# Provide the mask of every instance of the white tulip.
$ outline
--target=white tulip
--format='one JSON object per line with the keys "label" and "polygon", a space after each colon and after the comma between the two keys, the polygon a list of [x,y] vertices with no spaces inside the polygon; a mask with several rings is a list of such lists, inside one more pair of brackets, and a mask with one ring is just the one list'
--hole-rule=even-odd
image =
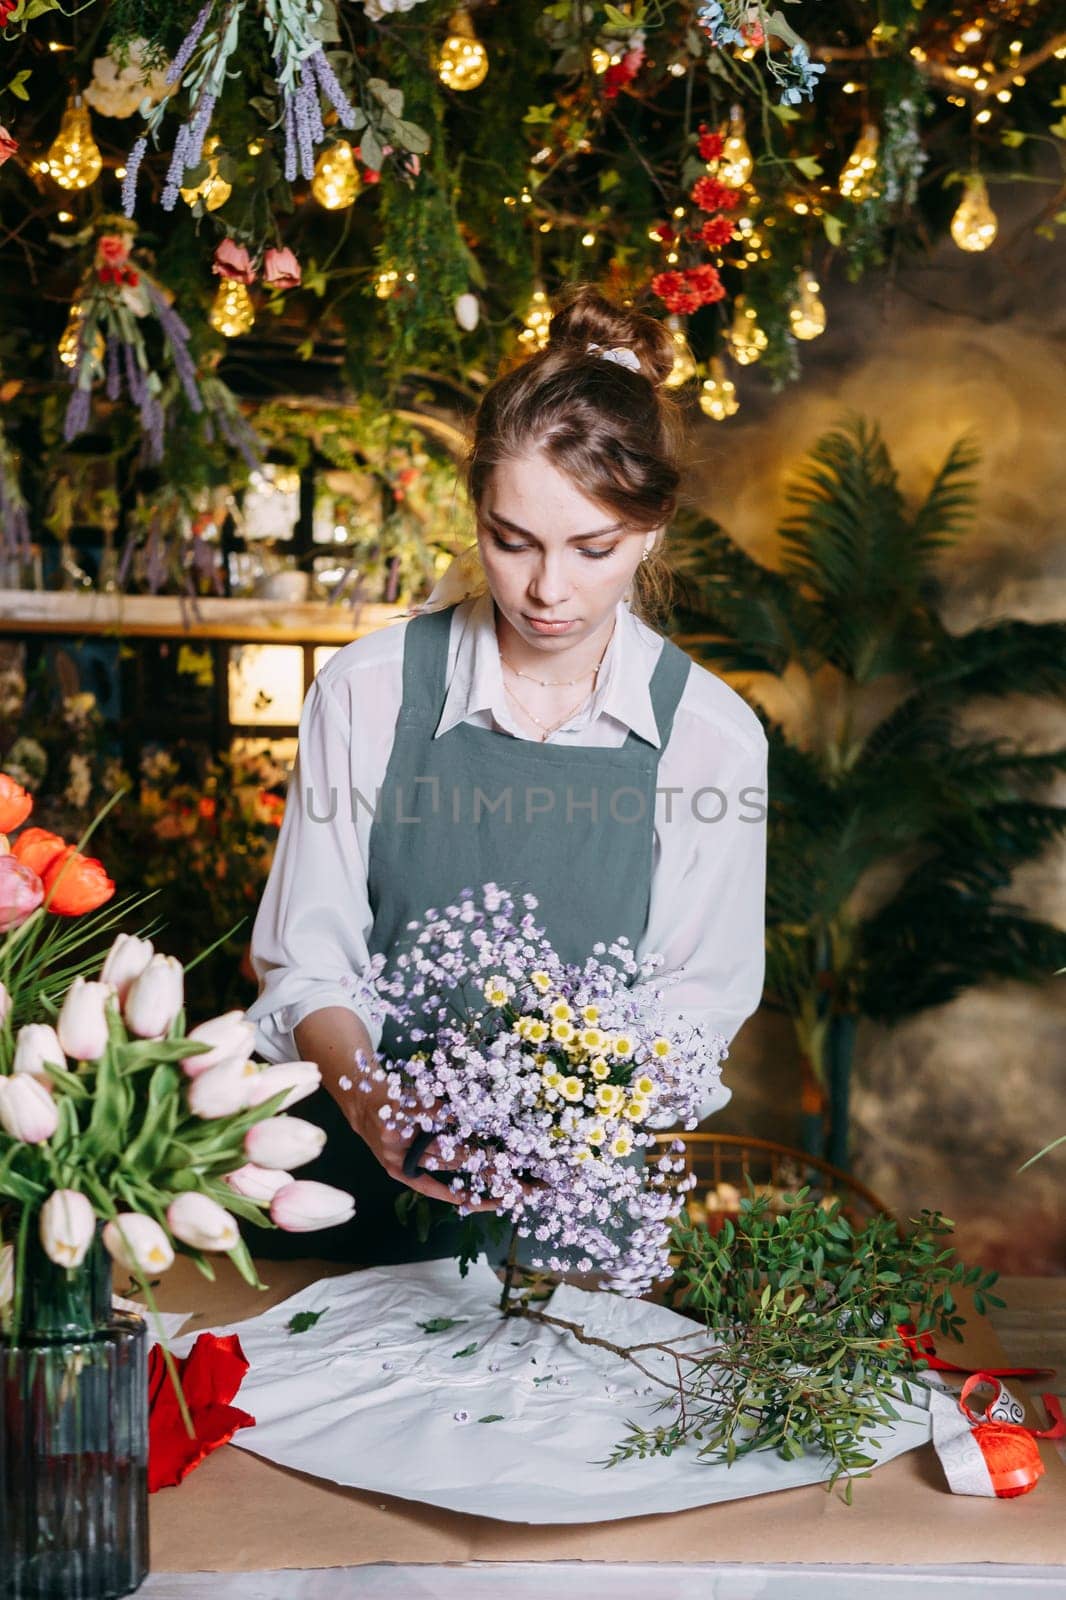
{"label": "white tulip", "polygon": [[188,1105],[194,1116],[207,1120],[233,1115],[248,1108],[253,1085],[260,1072],[260,1066],[252,1061],[232,1062],[215,1067],[193,1079],[188,1088]]}
{"label": "white tulip", "polygon": [[251,1086],[249,1105],[258,1106],[283,1090],[289,1091],[278,1109],[284,1110],[313,1093],[321,1081],[321,1076],[318,1066],[313,1062],[297,1061],[279,1063],[265,1067],[259,1071]]}
{"label": "white tulip", "polygon": [[155,952],[151,941],[120,932],[113,942],[104,961],[100,975],[100,980],[111,984],[118,995],[120,1004],[124,1005],[131,984],[144,971]]}
{"label": "white tulip", "polygon": [[0,1077],[0,1125],[13,1138],[27,1144],[41,1144],[51,1138],[58,1126],[58,1112],[51,1094],[34,1076],[24,1073],[16,1076]]}
{"label": "white tulip", "polygon": [[166,1212],[168,1226],[174,1237],[195,1249],[227,1252],[235,1248],[239,1241],[239,1233],[235,1220],[224,1207],[210,1197],[194,1191],[189,1191],[178,1195],[169,1205]]}
{"label": "white tulip", "polygon": [[39,1237],[45,1253],[52,1262],[66,1268],[75,1268],[81,1264],[95,1235],[97,1219],[93,1206],[84,1194],[70,1189],[61,1189],[53,1192],[42,1206],[39,1221]]}
{"label": "white tulip", "polygon": [[108,1028],[105,1007],[114,992],[110,985],[101,981],[91,981],[79,976],[74,979],[65,996],[56,1025],[57,1037],[65,1055],[77,1060],[97,1061],[105,1052],[108,1041]]}
{"label": "white tulip", "polygon": [[55,1029],[49,1024],[29,1023],[18,1030],[13,1061],[13,1073],[28,1073],[48,1084],[49,1080],[45,1068],[46,1064],[58,1070],[69,1070],[66,1058]]}
{"label": "white tulip", "polygon": [[271,1204],[270,1215],[275,1224],[286,1231],[301,1232],[341,1225],[353,1217],[356,1209],[353,1197],[348,1193],[332,1186],[310,1180],[297,1180],[280,1190]]}
{"label": "white tulip", "polygon": [[280,1189],[293,1182],[292,1175],[283,1169],[268,1169],[249,1162],[234,1171],[224,1175],[224,1181],[238,1194],[250,1200],[263,1203],[271,1201]]}
{"label": "white tulip", "polygon": [[212,1068],[235,1061],[243,1062],[253,1051],[255,1036],[255,1024],[246,1020],[244,1011],[233,1010],[197,1025],[188,1035],[189,1040],[211,1045],[211,1049],[183,1058],[181,1064],[189,1077],[195,1077]]}
{"label": "white tulip", "polygon": [[152,1217],[139,1213],[123,1213],[106,1223],[103,1232],[103,1242],[110,1255],[124,1270],[146,1276],[166,1270],[174,1263],[174,1252],[165,1231]]}
{"label": "white tulip", "polygon": [[325,1132],[313,1123],[287,1115],[270,1117],[250,1128],[245,1137],[244,1146],[246,1154],[253,1163],[269,1168],[286,1169],[300,1166],[314,1159],[321,1153],[326,1141]]}
{"label": "white tulip", "polygon": [[123,1006],[123,1013],[128,1029],[140,1038],[159,1039],[166,1035],[183,1004],[184,975],[182,963],[173,956],[154,954],[140,974],[132,981]]}

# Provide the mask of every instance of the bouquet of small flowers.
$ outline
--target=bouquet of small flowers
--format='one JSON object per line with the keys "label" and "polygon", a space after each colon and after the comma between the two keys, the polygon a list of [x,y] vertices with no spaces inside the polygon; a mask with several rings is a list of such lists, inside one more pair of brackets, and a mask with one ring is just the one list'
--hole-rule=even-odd
{"label": "bouquet of small flowers", "polygon": [[651,955],[638,963],[626,940],[596,944],[584,965],[564,964],[535,920],[536,899],[526,894],[521,913],[508,893],[489,883],[476,904],[473,891],[464,891],[458,904],[428,911],[411,942],[378,981],[401,1047],[431,1041],[361,1073],[359,1088],[387,1080],[388,1099],[379,1113],[425,1156],[425,1167],[463,1197],[462,1216],[477,1202],[493,1200],[520,1239],[533,1239],[532,1267],[600,1273],[608,1287],[636,1297],[669,1274],[669,1232],[693,1180],[686,1178],[682,1144],[675,1141],[656,1164],[644,1165],[644,1150],[656,1143],[654,1128],[696,1125],[698,1106],[719,1079],[725,1040],[671,1037],[663,1026],[663,990],[651,981],[663,959]]}

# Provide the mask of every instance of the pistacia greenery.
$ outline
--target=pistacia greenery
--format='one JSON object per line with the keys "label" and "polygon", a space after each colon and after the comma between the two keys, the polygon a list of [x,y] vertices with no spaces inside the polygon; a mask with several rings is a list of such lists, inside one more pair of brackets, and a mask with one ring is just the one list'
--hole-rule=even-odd
{"label": "pistacia greenery", "polygon": [[902,1322],[958,1340],[964,1320],[955,1292],[969,1290],[978,1313],[1005,1303],[990,1292],[998,1275],[960,1262],[948,1241],[954,1224],[937,1212],[924,1211],[904,1229],[881,1214],[856,1227],[836,1201],[823,1203],[803,1188],[777,1213],[765,1195],[743,1198],[736,1222],[727,1220],[718,1234],[682,1222],[675,1230],[676,1269],[666,1292],[670,1306],[706,1325],[710,1342],[677,1357],[677,1381],[663,1397],[671,1418],[652,1428],[634,1427],[613,1453],[610,1463],[671,1453],[683,1445],[694,1446],[703,1460],[729,1463],[752,1451],[773,1449],[786,1460],[808,1452],[826,1457],[829,1487],[848,1474],[844,1497],[851,1501],[851,1475],[864,1475],[876,1462],[871,1443],[876,1429],[897,1418],[896,1400],[911,1401],[915,1363],[895,1328]]}

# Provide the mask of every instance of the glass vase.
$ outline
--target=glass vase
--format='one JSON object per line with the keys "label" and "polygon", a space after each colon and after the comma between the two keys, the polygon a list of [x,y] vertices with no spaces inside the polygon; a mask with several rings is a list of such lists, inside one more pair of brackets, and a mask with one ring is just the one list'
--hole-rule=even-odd
{"label": "glass vase", "polygon": [[0,1593],[5,1600],[98,1600],[135,1592],[148,1572],[146,1329],[141,1317],[111,1310],[111,1263],[98,1235],[80,1267],[68,1270],[49,1262],[30,1227],[19,1330],[0,1344]]}

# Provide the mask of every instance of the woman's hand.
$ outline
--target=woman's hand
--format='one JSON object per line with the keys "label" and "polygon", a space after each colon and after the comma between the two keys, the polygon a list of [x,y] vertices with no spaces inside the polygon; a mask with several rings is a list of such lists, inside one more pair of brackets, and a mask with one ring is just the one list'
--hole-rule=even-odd
{"label": "woman's hand", "polygon": [[[368,1093],[353,1088],[339,1103],[354,1130],[363,1140],[389,1175],[417,1192],[456,1206],[463,1205],[473,1212],[498,1210],[498,1202],[494,1200],[473,1202],[465,1192],[457,1193],[438,1180],[428,1176],[407,1176],[402,1164],[413,1139],[402,1135],[379,1113],[389,1103],[386,1084],[374,1084]],[[453,1159],[455,1165],[461,1167],[463,1151],[459,1151]],[[432,1144],[426,1154],[437,1154]],[[428,1107],[427,1114],[432,1115],[434,1108]]]}

